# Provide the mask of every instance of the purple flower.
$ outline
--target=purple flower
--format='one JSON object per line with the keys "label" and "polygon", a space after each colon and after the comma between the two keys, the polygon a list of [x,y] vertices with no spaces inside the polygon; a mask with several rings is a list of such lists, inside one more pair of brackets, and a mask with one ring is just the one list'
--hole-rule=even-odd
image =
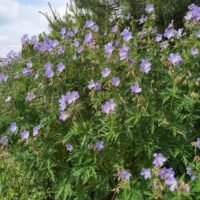
{"label": "purple flower", "polygon": [[114,33],[118,31],[118,26],[116,24],[114,27],[113,25],[111,32],[113,32]]}
{"label": "purple flower", "polygon": [[97,141],[94,146],[94,148],[98,150],[99,151],[101,151],[104,147],[104,142],[102,141]]}
{"label": "purple flower", "polygon": [[99,30],[99,26],[95,24],[91,27],[91,30],[95,31],[93,32],[98,32]]}
{"label": "purple flower", "polygon": [[59,118],[61,121],[65,121],[69,118],[71,114],[67,111],[62,111],[60,114]]}
{"label": "purple flower", "polygon": [[60,107],[60,111],[64,111],[67,105],[66,104],[66,99],[65,95],[62,95],[60,99],[59,98]]}
{"label": "purple flower", "polygon": [[101,90],[102,86],[102,84],[98,82],[96,82],[95,85],[94,89],[97,90]]}
{"label": "purple flower", "polygon": [[142,59],[142,61],[140,65],[141,66],[141,70],[146,73],[148,73],[151,69],[151,65],[152,65],[150,61],[148,60]]}
{"label": "purple flower", "polygon": [[200,149],[200,138],[197,138],[197,140],[195,146],[196,148]]}
{"label": "purple flower", "polygon": [[174,65],[177,64],[182,64],[183,62],[182,58],[180,57],[179,53],[171,53],[169,56],[168,60]]}
{"label": "purple flower", "polygon": [[8,140],[7,136],[2,136],[0,139],[0,144],[3,145],[7,145],[8,144]]}
{"label": "purple flower", "polygon": [[197,38],[200,38],[200,30],[198,30],[195,34]]}
{"label": "purple flower", "polygon": [[156,42],[161,42],[162,40],[162,34],[158,34],[155,39]]}
{"label": "purple flower", "polygon": [[179,28],[177,32],[176,33],[176,38],[181,38],[182,37],[183,29],[184,28]]}
{"label": "purple flower", "polygon": [[131,173],[124,169],[120,169],[122,170],[118,171],[118,176],[121,180],[125,180],[128,181],[132,175],[131,174]]}
{"label": "purple flower", "polygon": [[159,170],[159,175],[161,179],[166,179],[170,177],[171,177],[171,178],[175,176],[175,172],[174,171],[172,168],[164,168],[166,167],[162,168],[163,169]]}
{"label": "purple flower", "polygon": [[142,168],[141,174],[144,178],[145,180],[151,178],[152,174],[151,176],[151,169],[147,168]]}
{"label": "purple flower", "polygon": [[27,68],[32,68],[33,65],[31,61],[30,61],[26,64]]}
{"label": "purple flower", "polygon": [[72,31],[68,31],[67,30],[66,35],[68,38],[74,36],[74,32]]}
{"label": "purple flower", "polygon": [[102,72],[101,70],[102,77],[108,77],[110,75],[111,71],[111,69],[109,68],[105,68]]}
{"label": "purple flower", "polygon": [[34,45],[37,41],[37,37],[36,36],[32,36],[29,42],[29,44]]}
{"label": "purple flower", "polygon": [[8,77],[9,76],[3,73],[0,73],[0,82],[4,81],[5,83],[7,81]]}
{"label": "purple flower", "polygon": [[197,177],[193,172],[191,168],[189,167],[186,168],[186,172],[191,178],[191,180],[195,180]]}
{"label": "purple flower", "polygon": [[189,10],[184,18],[184,19],[188,21],[190,20],[194,22],[196,22],[200,21],[200,7],[194,4],[192,4],[188,6]]}
{"label": "purple flower", "polygon": [[9,102],[12,98],[11,96],[7,96],[7,99],[6,97],[5,102]]}
{"label": "purple flower", "polygon": [[42,126],[38,125],[34,127],[33,130],[33,136],[39,135],[38,134],[38,133],[41,127]]}
{"label": "purple flower", "polygon": [[36,96],[35,95],[32,91],[30,92],[28,92],[26,97],[25,100],[26,102],[30,102],[34,99],[35,99]]}
{"label": "purple flower", "polygon": [[94,82],[92,79],[90,82],[89,80],[88,89],[90,89],[90,90],[94,88],[96,90],[101,90],[102,84],[98,82]]}
{"label": "purple flower", "polygon": [[72,144],[66,144],[66,150],[70,152],[72,152],[73,148]]}
{"label": "purple flower", "polygon": [[81,45],[79,48],[78,46],[77,53],[79,54],[83,51],[83,47]]}
{"label": "purple flower", "polygon": [[39,77],[39,73],[38,70],[35,74],[34,79],[35,80]]}
{"label": "purple flower", "polygon": [[22,74],[30,76],[28,75],[31,75],[32,71],[32,70],[27,68],[23,68],[22,73]]}
{"label": "purple flower", "polygon": [[78,39],[74,39],[73,44],[76,48],[79,47],[80,43],[79,43]]}
{"label": "purple flower", "polygon": [[87,19],[85,26],[86,28],[90,28],[95,25],[95,24],[92,19],[88,20]]}
{"label": "purple flower", "polygon": [[154,7],[153,4],[147,4],[145,10],[147,13],[150,13],[154,11]]}
{"label": "purple flower", "polygon": [[166,185],[170,186],[170,191],[172,191],[172,192],[176,190],[178,188],[178,184],[176,179],[174,177],[170,177],[165,180]]}
{"label": "purple flower", "polygon": [[21,139],[28,139],[29,137],[29,131],[25,130],[23,130],[22,132],[21,130],[20,136],[21,134]]}
{"label": "purple flower", "polygon": [[119,87],[120,81],[119,77],[112,77],[112,85],[117,87],[118,85]]}
{"label": "purple flower", "polygon": [[78,92],[76,91],[72,91],[74,92],[67,92],[66,96],[64,97],[66,102],[69,104],[70,104],[74,103],[78,98],[79,100],[79,96],[80,97]]}
{"label": "purple flower", "polygon": [[92,42],[93,36],[93,35],[90,31],[89,33],[85,35],[84,43],[87,44],[91,42]]}
{"label": "purple flower", "polygon": [[192,56],[193,54],[193,56],[198,54],[199,52],[198,48],[194,47],[192,48],[191,48],[190,52]]}
{"label": "purple flower", "polygon": [[106,53],[106,57],[109,58],[111,57],[109,56],[111,56],[114,49],[113,45],[111,44],[113,43],[109,43],[105,45],[104,48]]}
{"label": "purple flower", "polygon": [[138,20],[139,24],[142,24],[148,20],[148,17],[143,15],[142,15],[140,19]]}
{"label": "purple flower", "polygon": [[28,42],[29,38],[28,40],[28,34],[26,34],[22,36],[21,41],[22,45],[23,45]]}
{"label": "purple flower", "polygon": [[127,58],[128,54],[129,47],[125,46],[123,46],[123,47],[119,49],[120,60],[125,60]]}
{"label": "purple flower", "polygon": [[16,132],[17,128],[18,128],[16,124],[16,122],[13,122],[10,126],[9,130],[11,130],[9,131],[13,133]]}
{"label": "purple flower", "polygon": [[65,64],[64,66],[63,62],[60,62],[57,66],[57,70],[58,72],[62,72],[65,68]]}
{"label": "purple flower", "polygon": [[133,38],[132,35],[132,33],[128,30],[130,29],[125,29],[121,32],[121,36],[123,36],[124,41],[128,41]]}
{"label": "purple flower", "polygon": [[164,154],[158,153],[154,153],[153,156],[154,157],[153,164],[158,167],[162,167],[163,163],[166,162],[167,159],[162,155]]}
{"label": "purple flower", "polygon": [[54,75],[54,71],[52,70],[53,64],[49,62],[47,63],[46,63],[44,67],[45,69],[45,77],[52,78]]}
{"label": "purple flower", "polygon": [[131,86],[131,92],[133,93],[137,93],[135,94],[141,93],[142,89],[139,87],[139,83],[137,82],[135,82],[135,84]]}
{"label": "purple flower", "polygon": [[58,46],[58,52],[57,50],[58,55],[60,55],[64,53],[65,51],[65,50],[62,46]]}
{"label": "purple flower", "polygon": [[111,100],[104,103],[101,108],[102,108],[102,112],[108,115],[110,112],[115,110],[116,104],[112,99]]}
{"label": "purple flower", "polygon": [[66,28],[64,27],[65,28],[61,28],[60,33],[62,36],[63,38],[66,33]]}
{"label": "purple flower", "polygon": [[173,21],[169,24],[169,25],[167,29],[165,30],[164,37],[166,37],[168,39],[175,37],[175,35],[176,31],[174,30]]}

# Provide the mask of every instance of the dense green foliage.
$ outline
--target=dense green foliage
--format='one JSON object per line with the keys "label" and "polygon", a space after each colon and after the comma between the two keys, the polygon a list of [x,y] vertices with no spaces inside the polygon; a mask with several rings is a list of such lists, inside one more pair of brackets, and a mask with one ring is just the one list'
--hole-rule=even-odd
{"label": "dense green foliage", "polygon": [[[127,15],[128,12],[130,12],[134,19],[138,19],[142,16],[144,8],[147,3],[151,3],[155,5],[156,9],[156,14],[158,15],[157,20],[157,25],[161,30],[167,26],[170,22],[171,20],[175,19],[175,23],[176,27],[181,27],[183,24],[183,20],[182,20],[184,15],[187,10],[187,6],[190,4],[194,3],[198,5],[200,5],[199,0],[75,0],[76,5],[80,8],[89,11],[91,11],[93,15],[95,15],[98,21],[100,21],[99,23],[105,19],[110,12],[120,7],[122,7]],[[98,16],[103,16],[99,19]]]}
{"label": "dense green foliage", "polygon": [[[199,21],[186,20],[183,35],[173,29],[174,36],[168,39],[164,37],[159,43],[154,40],[157,35],[155,31],[156,19],[153,11],[146,14],[149,19],[140,26],[140,32],[135,32],[137,24],[124,16],[115,19],[99,30],[92,21],[87,21],[85,29],[83,22],[72,17],[68,17],[68,21],[60,22],[49,37],[42,35],[38,38],[31,38],[23,37],[23,48],[20,56],[12,52],[4,61],[4,67],[0,69],[0,157],[0,199],[11,200],[15,199],[26,200],[64,199],[75,200],[117,200],[170,199],[179,200],[200,199],[200,165],[199,161],[200,143],[197,139],[200,135],[199,131],[200,115],[200,52],[192,53],[191,49],[196,50],[200,49],[200,38],[197,34],[200,29]],[[163,166],[157,164],[155,153],[161,153],[165,158],[162,164],[167,168],[171,168],[175,171],[176,185],[174,191],[167,184],[165,178],[161,179],[159,174]],[[77,96],[62,109],[62,95],[76,90],[80,97]],[[145,180],[141,173],[142,168],[149,168],[152,175]],[[191,168],[196,177],[193,181],[186,171],[187,167]],[[115,101],[108,110],[105,103],[111,100]],[[119,77],[120,83],[113,83],[112,77]],[[65,68],[59,70],[56,66],[62,62]],[[118,25],[120,29],[111,32],[113,25]],[[179,58],[170,59],[173,53],[178,53]],[[105,46],[108,42],[113,47],[112,51]],[[66,24],[67,31],[63,29],[59,32],[63,24]],[[152,66],[143,66],[143,61]],[[97,82],[101,84],[101,88],[97,88]],[[41,129],[34,129],[38,124]]]}

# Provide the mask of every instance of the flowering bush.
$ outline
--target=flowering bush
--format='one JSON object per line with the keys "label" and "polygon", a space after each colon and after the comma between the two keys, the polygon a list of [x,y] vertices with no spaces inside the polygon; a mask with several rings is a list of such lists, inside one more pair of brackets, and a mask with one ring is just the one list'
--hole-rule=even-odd
{"label": "flowering bush", "polygon": [[[163,34],[156,33],[154,9],[153,5],[146,5],[144,19],[140,19],[141,32],[134,32],[135,21],[131,20],[132,27],[126,27],[126,21],[132,18],[113,13],[110,19],[110,25],[104,31],[91,19],[82,24],[75,18],[68,22],[67,27],[61,27],[59,32],[53,31],[53,36],[42,35],[38,38],[34,36],[30,38],[26,34],[22,39],[22,53],[10,52],[3,61],[4,67],[0,69],[0,113],[1,175],[0,181],[1,199],[93,199],[97,200],[106,199],[130,200],[135,199],[199,199],[200,183],[200,136],[199,131],[200,109],[200,80],[199,76],[200,68],[200,7],[193,4],[189,6],[189,10],[184,19],[185,25],[184,29],[175,30],[172,21]],[[104,35],[99,33],[105,31]]]}

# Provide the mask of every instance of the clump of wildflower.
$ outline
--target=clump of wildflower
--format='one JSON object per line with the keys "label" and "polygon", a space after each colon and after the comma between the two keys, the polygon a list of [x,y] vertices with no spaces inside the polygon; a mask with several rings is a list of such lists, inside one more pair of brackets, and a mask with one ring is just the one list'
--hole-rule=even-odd
{"label": "clump of wildflower", "polygon": [[170,53],[168,60],[174,65],[177,64],[182,64],[183,62],[182,58],[180,57],[179,53]]}
{"label": "clump of wildflower", "polygon": [[102,141],[97,141],[94,146],[95,149],[99,151],[101,151],[104,147],[104,142]]}
{"label": "clump of wildflower", "polygon": [[73,148],[72,144],[66,144],[66,150],[70,152],[72,152]]}
{"label": "clump of wildflower", "polygon": [[110,112],[115,110],[116,104],[112,99],[111,100],[104,103],[101,108],[102,108],[102,112],[108,115]]}
{"label": "clump of wildflower", "polygon": [[149,72],[151,69],[151,65],[152,65],[150,61],[148,60],[142,59],[140,66],[142,71],[146,73],[150,73]]}

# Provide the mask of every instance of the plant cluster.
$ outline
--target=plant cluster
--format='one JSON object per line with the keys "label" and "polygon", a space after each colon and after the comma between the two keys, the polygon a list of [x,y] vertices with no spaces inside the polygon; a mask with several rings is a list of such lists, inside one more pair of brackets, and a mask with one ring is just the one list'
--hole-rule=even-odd
{"label": "plant cluster", "polygon": [[[78,20],[72,16],[68,26],[60,28],[59,32],[53,31],[53,36],[44,35],[30,37],[26,34],[22,38],[22,51],[18,53],[11,51],[3,61],[4,66],[0,70],[0,146],[1,150],[0,173],[0,199],[48,199],[107,200],[176,199],[200,199],[200,133],[200,73],[200,7],[194,4],[190,5],[184,19],[185,27],[175,30],[173,20],[162,34],[157,32],[155,10],[153,4],[148,4],[145,9],[145,13],[138,23],[140,27],[139,33],[135,28],[136,24],[130,15],[123,15],[121,9],[116,10],[108,19],[108,25],[102,30],[92,19],[88,19],[84,25]],[[128,20],[130,26],[126,25]]]}

